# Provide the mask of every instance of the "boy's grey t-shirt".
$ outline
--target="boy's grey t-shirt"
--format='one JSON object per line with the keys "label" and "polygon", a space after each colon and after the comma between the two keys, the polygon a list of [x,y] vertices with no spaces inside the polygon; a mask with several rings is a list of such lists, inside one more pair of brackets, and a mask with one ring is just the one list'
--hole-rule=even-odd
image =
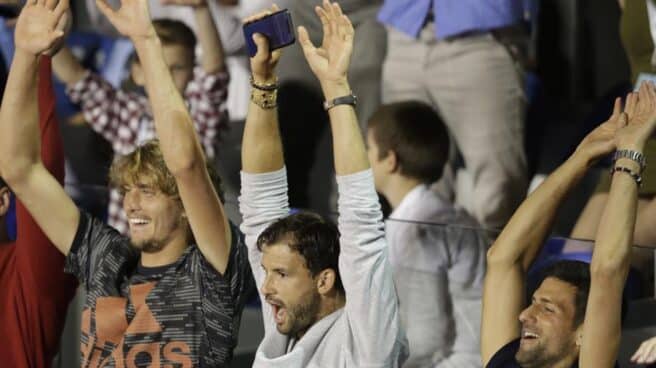
{"label": "boy's grey t-shirt", "polygon": [[[264,301],[262,308],[265,330],[265,336],[256,353],[254,367],[280,368],[331,367],[400,367],[408,355],[407,341],[401,327],[396,292],[394,286],[391,267],[387,259],[388,252],[381,212],[370,169],[356,174],[337,177],[339,196],[338,200],[340,241],[339,271],[346,294],[346,305],[313,324],[303,336],[291,346],[291,339],[277,331],[270,306]],[[261,253],[256,247],[257,236],[273,222],[289,214],[286,172],[284,168],[278,171],[260,174],[250,174],[242,172],[242,194],[240,198],[240,207],[244,220],[241,226],[249,251],[249,258],[258,289],[264,281],[264,273],[261,267]]]}
{"label": "boy's grey t-shirt", "polygon": [[75,275],[86,289],[86,298],[81,321],[81,355],[83,367],[107,367],[142,366],[156,362],[160,366],[219,367],[229,363],[236,345],[242,309],[254,286],[243,238],[235,227],[231,225],[233,239],[228,266],[223,276],[213,268],[195,245],[189,246],[175,264],[154,268],[140,267],[138,252],[132,248],[128,239],[109,226],[82,212],[78,229],[66,263],[66,271]]}

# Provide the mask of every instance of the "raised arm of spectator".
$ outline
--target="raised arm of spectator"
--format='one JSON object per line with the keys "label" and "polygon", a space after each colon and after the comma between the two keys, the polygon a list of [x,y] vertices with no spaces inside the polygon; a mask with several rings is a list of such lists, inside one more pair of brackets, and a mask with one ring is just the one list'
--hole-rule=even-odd
{"label": "raised arm of spectator", "polygon": [[[273,105],[268,108],[261,103],[267,94],[266,92],[254,87],[245,125],[242,146],[242,170],[247,173],[254,174],[276,171],[282,169],[284,165],[283,149],[279,129],[277,108]],[[257,53],[251,60],[251,66],[253,82],[256,86],[270,86],[277,85],[277,78],[275,69],[281,55],[280,49],[270,53],[268,41],[264,36],[255,33],[254,40],[257,46]],[[279,9],[274,5],[271,9],[248,18],[245,22],[250,22],[270,14]]]}
{"label": "raised arm of spectator", "polygon": [[[363,366],[400,366],[407,357],[407,341],[401,328],[397,297],[392,276],[392,270],[387,257],[387,245],[381,211],[361,132],[353,104],[337,104],[329,110],[333,142],[333,148],[339,195],[338,199],[340,242],[339,271],[346,295],[345,310],[353,331],[354,343],[358,348],[356,360]],[[306,59],[321,85],[326,101],[337,103],[335,99],[352,95],[347,76],[351,55],[353,50],[354,28],[337,3],[324,0],[322,7],[315,8],[323,26],[323,41],[319,49],[313,45],[305,28],[299,28],[299,37]]]}
{"label": "raised arm of spectator", "polygon": [[519,336],[520,328],[518,317],[524,305],[525,277],[528,270],[545,241],[550,231],[559,207],[569,193],[583,176],[587,170],[595,161],[616,149],[614,138],[616,130],[623,125],[621,110],[621,101],[617,98],[613,114],[610,119],[586,136],[572,156],[544,181],[520,206],[488,252],[487,257],[487,272],[484,285],[481,336],[481,352],[484,365],[488,363],[492,356],[502,347]]}
{"label": "raised arm of spectator", "polygon": [[156,34],[150,18],[148,0],[123,0],[119,9],[115,10],[102,0],[98,0],[96,4],[118,31],[132,40],[144,70],[146,88],[153,111],[155,125],[165,163],[175,179],[185,211],[198,247],[210,264],[220,273],[224,273],[227,267],[230,253],[231,237],[230,227],[222,205],[207,172],[205,158],[194,129],[193,124],[184,102],[176,88],[168,67],[165,62],[160,41]]}
{"label": "raised arm of spectator", "polygon": [[[618,353],[621,334],[621,316],[622,296],[630,265],[631,250],[636,219],[638,192],[638,184],[632,174],[616,170],[613,175],[608,200],[597,232],[591,265],[591,284],[584,324],[579,366],[583,368],[593,367],[598,368],[614,368]],[[618,130],[616,134],[617,149],[643,153],[645,144],[656,128],[656,92],[653,83],[643,83],[637,95],[633,95],[627,102],[625,111],[628,116],[628,125]],[[629,169],[632,173],[639,174],[642,169],[639,163],[626,157],[616,160],[615,166]]]}
{"label": "raised arm of spectator", "polygon": [[[40,55],[51,50],[65,33],[58,26],[69,7],[68,0],[46,2],[31,0],[26,3],[18,19],[15,32],[16,50],[10,71],[0,114],[0,176],[2,176],[48,237],[62,253],[67,254],[76,232],[79,220],[79,211],[58,182],[44,166],[40,156],[39,117],[37,86],[37,78],[38,62]],[[57,208],[56,215],[51,211]]]}
{"label": "raised arm of spectator", "polygon": [[[330,3],[326,0],[321,7],[316,8],[317,13],[323,25],[323,41],[321,47],[315,47],[310,40],[307,30],[303,27],[299,27],[299,39],[306,58],[312,70],[320,82],[326,101],[331,101],[339,97],[347,96],[352,94],[347,75],[353,50],[354,30],[350,20],[342,13],[341,9],[337,3]],[[370,167],[354,106],[343,103],[330,109],[329,113],[333,137],[335,168],[337,175],[347,175],[365,170]]]}

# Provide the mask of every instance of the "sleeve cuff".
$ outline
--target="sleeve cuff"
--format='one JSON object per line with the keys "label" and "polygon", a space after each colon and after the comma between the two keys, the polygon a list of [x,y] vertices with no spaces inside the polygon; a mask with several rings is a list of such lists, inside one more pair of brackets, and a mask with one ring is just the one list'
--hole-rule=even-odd
{"label": "sleeve cuff", "polygon": [[77,253],[80,247],[83,242],[90,219],[87,213],[81,211],[78,225],[74,239],[69,250],[69,254]]}

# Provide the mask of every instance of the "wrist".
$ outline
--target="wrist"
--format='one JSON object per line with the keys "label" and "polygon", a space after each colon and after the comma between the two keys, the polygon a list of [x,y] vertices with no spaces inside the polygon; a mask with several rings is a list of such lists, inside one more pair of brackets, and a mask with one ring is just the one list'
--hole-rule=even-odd
{"label": "wrist", "polygon": [[148,32],[141,35],[133,36],[129,37],[134,45],[136,50],[138,51],[138,49],[144,47],[155,44],[159,44],[160,41],[153,27]]}
{"label": "wrist", "polygon": [[24,60],[28,60],[32,59],[36,60],[37,59],[39,55],[32,52],[32,51],[16,46],[15,51],[15,56],[16,58],[20,58]]}
{"label": "wrist", "polygon": [[324,96],[327,101],[330,101],[336,98],[346,96],[352,93],[348,80],[345,78],[342,80],[332,81],[322,81],[320,82]]}
{"label": "wrist", "polygon": [[259,74],[253,73],[252,76],[252,82],[258,85],[265,85],[276,84],[278,80],[277,76],[273,73],[264,75],[263,74]]}

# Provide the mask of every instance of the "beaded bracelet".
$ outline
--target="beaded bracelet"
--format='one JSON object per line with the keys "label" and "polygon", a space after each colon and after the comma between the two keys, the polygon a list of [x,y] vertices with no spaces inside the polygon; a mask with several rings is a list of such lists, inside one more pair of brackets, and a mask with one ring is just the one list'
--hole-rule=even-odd
{"label": "beaded bracelet", "polygon": [[642,178],[640,174],[636,173],[630,169],[626,167],[620,166],[614,166],[611,170],[611,177],[612,177],[614,173],[619,172],[627,173],[631,176],[638,186],[639,187],[643,186],[642,185]]}
{"label": "beaded bracelet", "polygon": [[257,84],[255,81],[253,76],[251,76],[250,79],[250,83],[253,88],[263,91],[267,91],[269,92],[277,90],[279,86],[277,82],[277,77],[275,81],[276,82],[265,84]]}

